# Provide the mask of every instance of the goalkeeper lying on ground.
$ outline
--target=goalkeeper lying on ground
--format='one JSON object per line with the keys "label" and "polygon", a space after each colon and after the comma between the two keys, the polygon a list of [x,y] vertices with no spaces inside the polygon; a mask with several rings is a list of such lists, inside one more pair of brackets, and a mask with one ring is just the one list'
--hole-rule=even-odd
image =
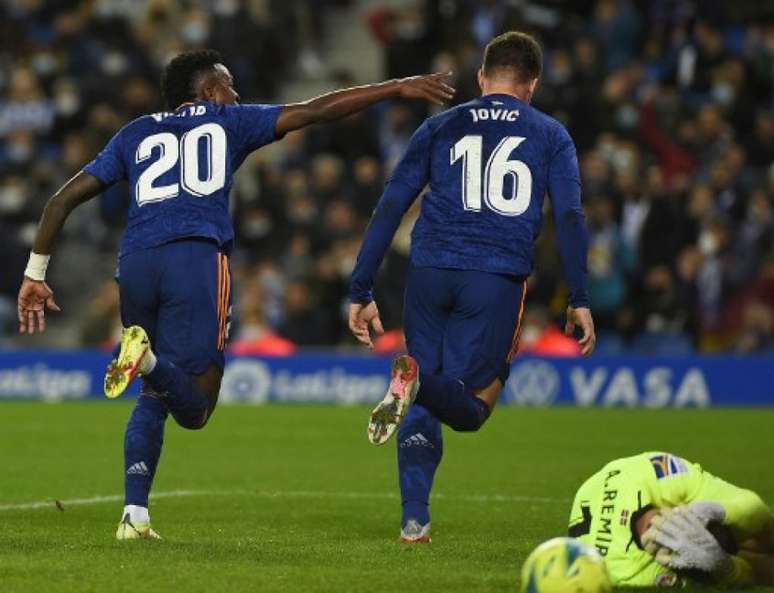
{"label": "goalkeeper lying on ground", "polygon": [[569,535],[596,547],[605,558],[612,583],[617,586],[675,586],[687,581],[738,585],[774,585],[774,515],[757,494],[730,484],[705,471],[698,465],[666,453],[651,452],[612,461],[585,482],[577,492],[570,515]]}

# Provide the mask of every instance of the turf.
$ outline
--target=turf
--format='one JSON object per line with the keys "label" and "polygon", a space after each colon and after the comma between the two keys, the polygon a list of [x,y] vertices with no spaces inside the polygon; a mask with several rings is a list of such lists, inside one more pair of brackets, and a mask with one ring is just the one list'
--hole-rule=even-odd
{"label": "turf", "polygon": [[[222,407],[204,432],[188,432],[169,424],[155,492],[173,494],[151,502],[154,525],[166,539],[162,542],[117,542],[112,539],[122,503],[116,500],[76,504],[67,501],[120,494],[122,485],[122,433],[130,402],[102,402],[71,404],[3,404],[0,408],[1,475],[0,480],[0,592],[65,592],[314,592],[409,591],[427,593],[516,592],[520,563],[537,543],[564,532],[573,490],[606,460],[647,449],[667,449],[701,462],[713,472],[758,491],[767,501],[774,501],[774,475],[769,471],[774,445],[770,435],[774,410],[652,411],[500,408],[482,432],[474,436],[446,432],[445,453],[432,504],[434,541],[430,546],[405,547],[396,543],[399,504],[396,493],[394,444],[376,449],[365,441],[365,409],[306,406]],[[34,501],[51,501],[40,509],[8,509],[6,505]]]}

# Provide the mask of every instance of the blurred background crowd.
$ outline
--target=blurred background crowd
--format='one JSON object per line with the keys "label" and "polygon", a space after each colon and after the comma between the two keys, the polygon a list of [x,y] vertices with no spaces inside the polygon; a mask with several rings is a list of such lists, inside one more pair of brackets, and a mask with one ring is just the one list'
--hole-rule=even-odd
{"label": "blurred background crowd", "polygon": [[[106,347],[119,329],[117,289],[112,278],[129,189],[118,185],[71,215],[48,276],[63,310],[42,341],[21,341],[15,334],[15,297],[44,200],[94,156],[117,129],[132,118],[162,109],[157,84],[164,63],[182,49],[213,46],[224,54],[243,101],[268,102],[308,97],[283,95],[287,83],[322,79],[337,86],[361,82],[354,70],[327,67],[326,54],[341,36],[341,23],[366,30],[385,79],[437,70],[452,71],[458,103],[474,98],[482,48],[494,35],[512,28],[537,34],[545,50],[544,76],[533,104],[566,123],[578,147],[590,237],[589,267],[591,298],[602,351],[656,354],[723,351],[741,353],[774,352],[774,9],[764,3],[685,0],[581,0],[572,2],[512,0],[403,0],[378,2],[278,0],[91,0],[7,0],[0,5],[0,337],[6,344]],[[347,284],[362,235],[385,180],[418,123],[429,114],[428,106],[393,102],[340,122],[294,134],[248,159],[240,173],[232,196],[237,240],[233,261],[236,288],[231,345],[236,352],[281,354],[308,347],[353,346],[345,324]],[[558,332],[567,298],[548,213],[537,251],[523,336],[525,351],[574,355],[577,347]],[[402,290],[416,208],[406,216],[378,280],[376,294],[386,325],[393,330],[378,343],[382,351],[401,349]],[[321,16],[324,7],[340,15],[333,23]],[[358,48],[343,48],[357,62]]]}

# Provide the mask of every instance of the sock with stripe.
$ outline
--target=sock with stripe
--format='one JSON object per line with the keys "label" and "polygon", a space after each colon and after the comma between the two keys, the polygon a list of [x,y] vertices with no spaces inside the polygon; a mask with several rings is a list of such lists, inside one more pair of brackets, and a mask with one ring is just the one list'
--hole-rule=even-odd
{"label": "sock with stripe", "polygon": [[148,394],[147,386],[143,387],[127,424],[124,441],[125,479],[125,504],[148,508],[148,498],[160,456],[163,443],[164,428],[167,415],[167,408],[163,401]]}
{"label": "sock with stripe", "polygon": [[441,423],[421,405],[415,404],[410,407],[406,417],[399,427],[397,442],[397,451],[399,478],[402,506],[402,528],[412,518],[424,526],[430,521],[429,508],[429,498],[435,473],[442,459],[443,449]]}
{"label": "sock with stripe", "polygon": [[182,428],[195,429],[201,428],[205,424],[209,414],[209,400],[203,391],[197,386],[192,376],[178,367],[163,356],[156,356],[156,363],[152,371],[144,375],[144,379],[158,392],[175,420]]}
{"label": "sock with stripe", "polygon": [[477,431],[487,419],[491,412],[487,404],[460,380],[437,374],[426,374],[420,372],[420,387],[415,400],[441,421],[457,431]]}

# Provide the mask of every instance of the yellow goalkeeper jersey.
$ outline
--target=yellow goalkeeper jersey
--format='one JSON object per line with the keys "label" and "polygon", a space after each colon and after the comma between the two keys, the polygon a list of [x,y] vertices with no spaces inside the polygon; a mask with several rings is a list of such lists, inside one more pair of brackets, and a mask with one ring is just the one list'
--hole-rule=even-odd
{"label": "yellow goalkeeper jersey", "polygon": [[698,501],[714,502],[722,505],[726,512],[725,526],[729,527],[738,543],[754,537],[774,521],[771,512],[758,495],[751,491],[740,488],[710,474],[699,465],[668,453],[660,452],[647,452],[635,456],[613,460],[585,482],[576,494],[569,519],[569,534],[595,547],[604,556],[613,584],[617,586],[672,586],[680,581],[679,575],[658,564],[652,556],[640,548],[635,537],[634,525],[640,514],[651,508],[674,507]]}

